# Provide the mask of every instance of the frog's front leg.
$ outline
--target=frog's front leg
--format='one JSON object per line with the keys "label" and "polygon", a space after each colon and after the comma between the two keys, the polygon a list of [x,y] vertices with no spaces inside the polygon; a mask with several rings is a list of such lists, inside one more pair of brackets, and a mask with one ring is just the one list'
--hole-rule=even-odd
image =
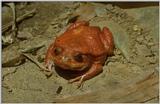
{"label": "frog's front leg", "polygon": [[102,72],[102,64],[100,63],[95,62],[94,64],[93,62],[93,64],[89,70],[84,74],[73,79],[71,79],[70,78],[69,83],[72,83],[78,81],[78,86],[80,87],[83,82],[84,81],[92,78]]}
{"label": "frog's front leg", "polygon": [[54,64],[53,61],[53,57],[52,53],[53,49],[53,44],[51,44],[48,49],[46,54],[45,61],[45,67],[49,70],[47,71],[52,71],[52,68]]}

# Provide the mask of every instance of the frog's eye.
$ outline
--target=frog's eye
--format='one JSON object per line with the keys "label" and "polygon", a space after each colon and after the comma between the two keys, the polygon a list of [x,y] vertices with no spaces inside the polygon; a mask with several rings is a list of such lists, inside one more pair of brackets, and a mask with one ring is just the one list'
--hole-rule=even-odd
{"label": "frog's eye", "polygon": [[58,47],[57,46],[54,50],[55,55],[59,55],[62,51],[62,48]]}
{"label": "frog's eye", "polygon": [[78,62],[83,62],[83,58],[82,54],[78,54],[74,56],[74,59]]}

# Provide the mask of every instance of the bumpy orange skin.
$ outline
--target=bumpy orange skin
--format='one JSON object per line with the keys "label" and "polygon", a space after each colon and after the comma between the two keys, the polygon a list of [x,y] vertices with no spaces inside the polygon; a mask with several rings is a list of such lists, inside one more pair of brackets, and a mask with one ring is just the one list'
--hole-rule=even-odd
{"label": "bumpy orange skin", "polygon": [[107,27],[104,27],[102,31],[101,31],[99,27],[91,26],[89,26],[89,23],[85,21],[78,21],[80,22],[76,22],[73,24],[61,35],[52,43],[48,49],[46,56],[45,63],[49,70],[51,70],[51,67],[53,62],[58,66],[65,70],[75,70],[80,71],[88,69],[88,71],[82,75],[68,81],[71,82],[79,81],[80,85],[84,80],[87,80],[95,76],[101,72],[102,72],[102,67],[107,57],[113,53],[114,45],[112,34]]}

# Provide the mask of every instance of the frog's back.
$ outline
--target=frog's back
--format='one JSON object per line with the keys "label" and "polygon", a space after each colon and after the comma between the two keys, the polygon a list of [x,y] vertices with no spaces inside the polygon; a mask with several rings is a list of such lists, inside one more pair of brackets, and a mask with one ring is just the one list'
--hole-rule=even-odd
{"label": "frog's back", "polygon": [[84,54],[89,54],[94,56],[98,56],[104,54],[105,54],[105,49],[103,44],[100,38],[101,31],[100,28],[96,27],[88,26],[80,26],[78,27],[67,31],[58,38],[59,41],[60,39],[60,44],[65,48],[69,48],[73,50],[82,52]]}

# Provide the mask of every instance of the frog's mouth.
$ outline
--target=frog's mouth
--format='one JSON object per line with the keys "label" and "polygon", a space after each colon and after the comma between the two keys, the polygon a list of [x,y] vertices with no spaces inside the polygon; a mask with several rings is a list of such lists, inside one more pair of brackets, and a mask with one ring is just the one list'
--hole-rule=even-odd
{"label": "frog's mouth", "polygon": [[54,61],[55,64],[65,70],[71,70],[75,71],[73,70],[78,71],[82,71],[88,68],[90,66],[87,64],[83,64],[85,63],[81,64],[80,64],[75,63],[77,64],[73,63],[65,62],[67,63],[56,61]]}
{"label": "frog's mouth", "polygon": [[65,70],[81,71],[88,69],[90,66],[90,62],[85,61],[83,62],[78,62],[71,60],[69,60],[63,57],[59,58],[60,57],[55,57],[57,58],[53,58],[55,59],[53,60],[56,65]]}
{"label": "frog's mouth", "polygon": [[90,66],[88,64],[78,65],[72,64],[68,67],[71,67],[69,69],[73,70],[82,71],[88,68]]}

